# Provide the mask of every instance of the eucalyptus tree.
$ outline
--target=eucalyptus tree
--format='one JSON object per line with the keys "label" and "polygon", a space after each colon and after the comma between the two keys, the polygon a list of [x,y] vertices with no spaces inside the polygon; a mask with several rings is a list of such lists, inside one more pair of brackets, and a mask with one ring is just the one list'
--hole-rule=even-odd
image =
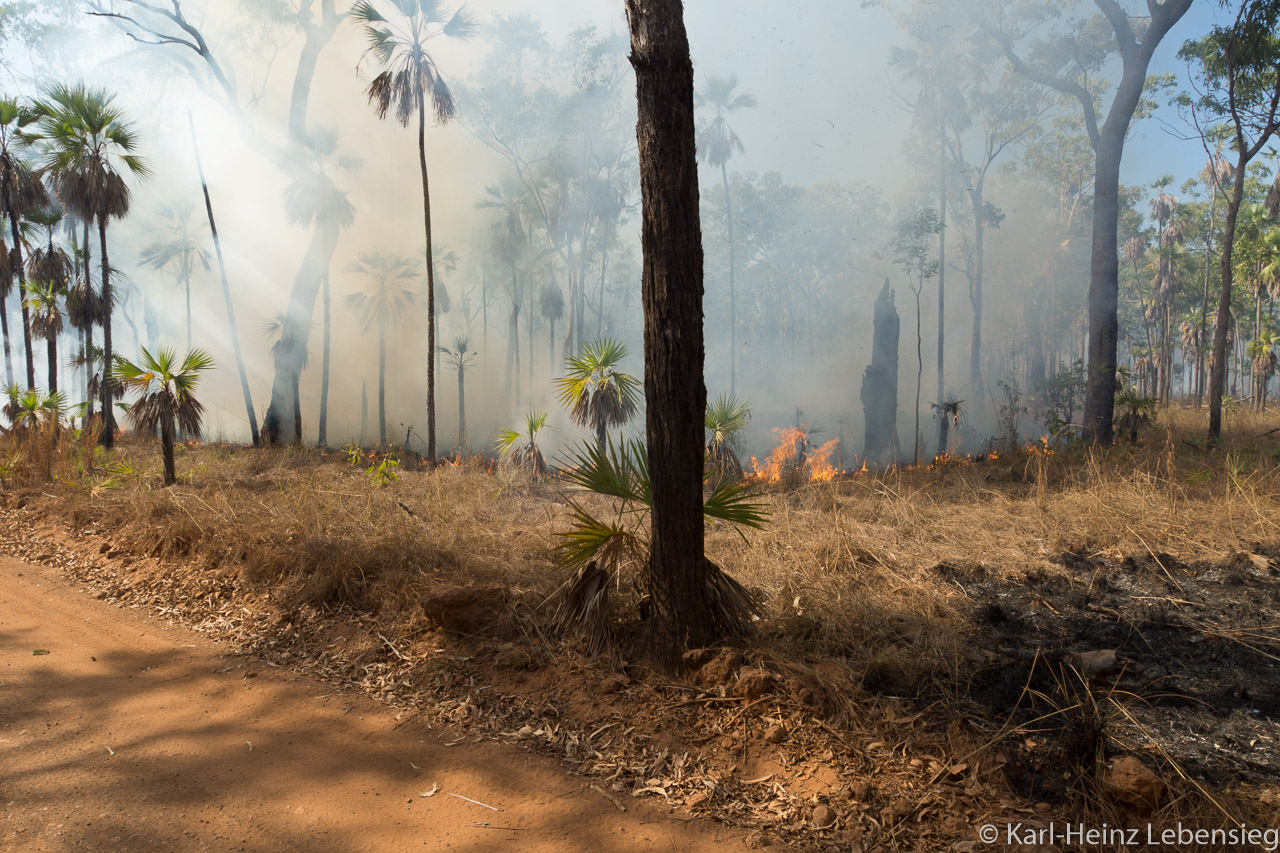
{"label": "eucalyptus tree", "polygon": [[17,278],[20,298],[27,380],[28,387],[35,387],[35,376],[32,339],[26,290],[27,278],[24,266],[19,220],[29,209],[45,201],[45,190],[24,155],[32,144],[34,126],[39,117],[36,110],[15,98],[0,97],[0,203],[9,222],[11,242],[10,271]]}
{"label": "eucalyptus tree", "polygon": [[[392,19],[384,16],[370,0],[361,0],[352,9],[353,20],[362,25],[369,44],[365,55],[374,54],[382,68],[365,92],[381,120],[393,111],[400,124],[407,127],[412,119],[417,118],[419,161],[422,185],[427,281],[428,353],[436,353],[434,270],[429,183],[425,141],[427,106],[429,100],[437,125],[446,124],[456,114],[453,97],[429,49],[429,43],[437,38],[467,40],[476,34],[477,24],[464,7],[451,11],[435,0],[388,0],[394,11]],[[435,397],[435,358],[429,356],[427,397],[428,419],[428,461],[436,460]]]}
{"label": "eucalyptus tree", "polygon": [[1272,0],[1244,0],[1231,26],[1216,26],[1201,39],[1186,42],[1179,54],[1192,65],[1194,95],[1184,99],[1198,125],[1201,116],[1228,122],[1236,155],[1234,180],[1225,218],[1220,267],[1221,281],[1215,328],[1209,392],[1210,398],[1209,439],[1215,442],[1221,439],[1222,399],[1226,383],[1227,344],[1230,324],[1237,219],[1244,196],[1247,167],[1280,128],[1280,36],[1276,35],[1280,18],[1280,4]]}
{"label": "eucalyptus tree", "polygon": [[940,264],[929,249],[929,243],[942,226],[935,211],[929,208],[922,208],[898,223],[892,249],[894,261],[907,273],[910,288],[915,298],[917,337],[917,385],[914,411],[915,429],[913,460],[914,466],[920,463],[921,442],[920,438],[921,384],[923,367],[922,356],[921,295],[925,284],[939,272]]}
{"label": "eucalyptus tree", "polygon": [[[1119,173],[1125,140],[1146,86],[1148,66],[1161,40],[1191,7],[1193,0],[1147,0],[1144,16],[1129,15],[1122,0],[1092,0],[1101,15],[1091,18],[1077,11],[1082,1],[1037,0],[1026,4],[1003,0],[988,0],[989,9],[982,12],[979,25],[1000,47],[1015,70],[1032,81],[1078,102],[1094,153],[1092,251],[1088,303],[1088,381],[1084,417],[1085,434],[1103,446],[1111,443],[1115,402],[1118,335],[1118,224],[1120,209]],[[1100,115],[1101,70],[1118,55],[1122,73],[1105,116]],[[1039,38],[1031,55],[1017,43],[1017,34],[1036,30],[1050,24],[1052,31]]]}
{"label": "eucalyptus tree", "polygon": [[192,349],[191,279],[198,266],[208,272],[211,268],[211,254],[205,246],[206,225],[192,223],[195,207],[192,201],[186,198],[159,206],[159,238],[144,246],[141,252],[141,259],[144,264],[158,270],[169,270],[173,273],[176,283],[184,289],[185,303],[187,348]]}
{"label": "eucalyptus tree", "polygon": [[[147,178],[150,169],[137,153],[138,141],[133,128],[107,91],[79,86],[56,86],[38,104],[40,133],[47,147],[46,166],[60,202],[81,220],[97,222],[101,271],[101,294],[104,306],[103,339],[104,363],[109,366],[113,363],[111,270],[107,250],[107,230],[110,220],[123,218],[129,213],[131,195],[126,177]],[[115,421],[112,382],[103,381],[101,403],[104,420],[102,442],[108,449],[114,446]]]}
{"label": "eucalyptus tree", "polygon": [[725,218],[728,237],[728,277],[730,308],[730,395],[736,394],[736,372],[737,350],[736,341],[737,321],[735,279],[735,253],[732,204],[726,163],[735,155],[745,150],[741,139],[729,123],[729,117],[740,110],[756,108],[757,102],[752,94],[738,91],[739,80],[735,73],[725,77],[710,74],[701,90],[695,91],[695,107],[701,107],[712,114],[699,133],[697,139],[698,154],[709,166],[720,169],[725,202]]}
{"label": "eucalyptus tree", "polygon": [[[170,61],[179,72],[186,75],[231,118],[230,127],[244,136],[251,146],[294,183],[308,181],[315,132],[309,120],[312,90],[321,55],[348,14],[335,0],[310,0],[298,3],[255,3],[242,6],[252,44],[239,37],[208,39],[200,19],[189,18],[181,3],[160,5],[147,0],[86,0],[90,14],[115,26],[137,44]],[[296,410],[301,372],[305,366],[316,301],[330,274],[330,266],[349,206],[318,210],[312,221],[314,232],[293,281],[281,335],[275,353],[271,396],[262,435],[269,444],[285,442],[287,430],[300,441],[301,413]],[[263,102],[261,90],[249,89],[229,71],[237,47],[255,63],[263,53],[280,52],[287,39],[301,35],[287,108],[275,116],[256,109]]]}
{"label": "eucalyptus tree", "polygon": [[[293,423],[292,443],[302,444],[302,413],[297,410],[301,373],[307,362],[306,352],[317,289],[322,303],[323,340],[322,347],[321,401],[318,423],[318,444],[327,444],[327,412],[331,334],[331,283],[329,263],[342,231],[351,227],[355,220],[355,210],[339,181],[339,174],[356,172],[360,162],[341,153],[338,132],[331,127],[313,126],[301,143],[305,155],[297,166],[292,180],[284,189],[283,204],[286,219],[297,228],[316,228],[299,276],[315,283],[308,293],[295,286],[273,355],[276,368],[271,404],[264,419],[264,429],[270,443],[282,443],[285,425]],[[307,325],[301,325],[297,320],[307,318]]]}
{"label": "eucalyptus tree", "polygon": [[413,285],[421,275],[421,270],[413,261],[388,250],[382,249],[361,254],[356,262],[348,266],[348,271],[366,279],[362,290],[350,293],[344,299],[345,306],[357,315],[364,333],[376,328],[378,339],[378,416],[379,444],[385,447],[387,442],[386,397],[386,341],[388,329],[399,321],[405,309],[416,301]]}
{"label": "eucalyptus tree", "polygon": [[[938,4],[928,3],[925,9],[906,19],[907,29],[919,48],[892,48],[889,59],[917,89],[912,108],[918,131],[923,135],[936,134],[938,163],[938,255],[937,407],[940,412],[946,401],[944,359],[945,323],[945,293],[947,210],[948,133],[959,135],[972,124],[967,99],[967,89],[971,87],[973,74],[969,55],[965,52],[957,27],[961,20],[957,14],[948,14],[940,21],[943,10]],[[941,448],[947,429],[946,422],[939,418],[939,443]]]}

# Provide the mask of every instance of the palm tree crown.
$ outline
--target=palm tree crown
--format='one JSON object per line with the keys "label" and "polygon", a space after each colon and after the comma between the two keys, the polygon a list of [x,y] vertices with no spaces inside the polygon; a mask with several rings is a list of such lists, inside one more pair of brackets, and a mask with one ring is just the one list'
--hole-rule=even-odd
{"label": "palm tree crown", "polygon": [[343,303],[358,316],[363,330],[368,331],[377,325],[394,322],[405,308],[416,301],[416,295],[410,285],[421,277],[420,268],[411,260],[387,250],[377,250],[361,254],[356,262],[347,267],[350,272],[364,276],[367,280],[363,290],[347,294]]}
{"label": "palm tree crown", "polygon": [[567,408],[575,424],[596,430],[598,443],[602,449],[606,442],[606,429],[611,426],[621,426],[636,414],[641,396],[641,381],[617,368],[628,356],[627,346],[609,337],[585,344],[581,353],[567,358],[568,375],[555,380],[558,401]]}
{"label": "palm tree crown", "polygon": [[755,108],[758,102],[752,94],[736,92],[739,82],[736,73],[725,77],[710,74],[704,87],[695,93],[695,105],[712,110],[711,119],[698,134],[696,143],[699,156],[711,166],[718,168],[727,163],[733,155],[744,151],[743,143],[729,123],[728,117],[739,110]]}
{"label": "palm tree crown", "polygon": [[164,460],[164,481],[167,486],[176,482],[173,453],[175,426],[180,434],[195,437],[201,433],[204,407],[195,395],[200,375],[213,367],[213,357],[201,350],[190,350],[180,363],[176,351],[162,348],[154,355],[143,346],[138,363],[122,358],[116,358],[112,378],[122,387],[139,395],[127,414],[137,432],[152,434],[159,428]]}

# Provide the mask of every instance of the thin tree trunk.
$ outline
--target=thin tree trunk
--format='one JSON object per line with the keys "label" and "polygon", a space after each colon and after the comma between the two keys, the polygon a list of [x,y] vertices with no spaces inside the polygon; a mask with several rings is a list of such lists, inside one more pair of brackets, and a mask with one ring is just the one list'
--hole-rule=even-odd
{"label": "thin tree trunk", "polygon": [[[90,318],[83,327],[85,364],[85,383],[86,417],[91,418],[95,413],[95,398],[92,392],[92,383],[94,372],[93,361],[91,357],[92,343],[93,312],[90,312]],[[86,219],[83,223],[84,287],[87,299],[92,302],[94,298],[92,274],[90,228],[90,220]]]}
{"label": "thin tree trunk", "polygon": [[320,395],[320,406],[318,420],[318,435],[317,442],[320,447],[327,447],[327,414],[330,371],[331,349],[331,307],[330,276],[327,272],[322,282],[323,336],[322,365]]}
{"label": "thin tree trunk", "polygon": [[971,338],[969,396],[976,403],[984,398],[980,359],[982,340],[984,256],[985,230],[984,211],[985,207],[983,198],[985,178],[980,178],[971,195],[974,212],[975,230],[975,249],[974,272],[971,293],[971,307],[973,314],[973,329]]}
{"label": "thin tree trunk", "polygon": [[435,354],[437,349],[436,334],[434,277],[432,247],[432,234],[428,171],[425,153],[425,95],[419,90],[417,103],[419,118],[418,141],[424,210],[424,225],[427,271],[427,311],[429,318],[428,341],[428,381],[427,398],[428,434],[427,461],[433,465],[436,461]]}
{"label": "thin tree trunk", "polygon": [[234,307],[229,286],[226,267],[212,206],[210,193],[203,169],[192,116],[189,112],[189,122],[198,175],[201,183],[212,238],[218,263],[228,323],[229,333],[236,362],[253,446],[260,447],[260,438],[256,414],[254,409],[235,318]]}
{"label": "thin tree trunk", "polygon": [[[1209,398],[1209,439],[1213,442],[1220,441],[1222,425],[1222,399],[1225,386],[1227,362],[1227,342],[1230,320],[1230,302],[1233,279],[1232,259],[1238,211],[1243,198],[1246,161],[1242,152],[1235,175],[1232,195],[1227,207],[1220,263],[1220,290],[1214,337],[1213,362],[1210,379]],[[1237,349],[1240,342],[1237,323]]]}
{"label": "thin tree trunk", "polygon": [[646,425],[652,501],[649,576],[654,605],[650,626],[652,641],[673,667],[684,649],[704,646],[718,626],[712,626],[702,508],[705,404],[703,322],[703,254],[700,228],[693,100],[693,75],[681,0],[626,0],[638,102],[637,134],[643,204],[642,244],[643,248],[642,295],[644,310]]}
{"label": "thin tree trunk", "polygon": [[462,355],[460,352],[458,370],[458,394],[459,416],[458,427],[460,458],[467,453],[467,440],[465,406],[465,364],[462,360]]}
{"label": "thin tree trunk", "polygon": [[[940,192],[938,292],[937,388],[937,406],[940,414],[945,403],[944,366],[945,312],[946,231],[946,148],[945,123],[940,113],[939,118],[939,170]],[[944,452],[945,427],[939,422],[939,452]]]}
{"label": "thin tree trunk", "polygon": [[378,410],[379,446],[385,448],[387,444],[386,395],[386,319],[380,319],[378,330]]}
{"label": "thin tree trunk", "polygon": [[923,369],[922,356],[922,339],[920,294],[918,290],[914,292],[916,304],[917,322],[917,385],[915,401],[915,434],[913,460],[913,465],[919,465],[921,448],[920,435],[920,411],[922,376]]}
{"label": "thin tree trunk", "polygon": [[735,245],[730,188],[727,176],[727,161],[721,163],[722,175],[722,181],[725,198],[729,261],[730,341],[730,396],[736,395],[736,364],[737,358],[736,335],[736,310]]}
{"label": "thin tree trunk", "polygon": [[7,297],[0,301],[0,330],[3,334],[3,343],[5,360],[6,376],[6,387],[12,387],[14,383],[9,326],[7,314]]}
{"label": "thin tree trunk", "polygon": [[10,219],[12,242],[11,253],[13,270],[18,280],[19,290],[20,310],[23,327],[24,348],[26,363],[27,388],[35,388],[35,370],[29,312],[27,305],[27,292],[21,241],[17,215],[11,200],[12,191],[10,178],[6,175],[3,188],[5,208]]}
{"label": "thin tree trunk", "polygon": [[116,424],[114,413],[114,404],[113,383],[111,379],[111,367],[114,358],[112,333],[113,301],[111,287],[106,235],[107,225],[105,220],[99,217],[98,225],[101,261],[102,297],[104,301],[103,341],[104,339],[101,387],[101,402],[103,413],[103,431],[101,442],[108,449],[113,449]]}
{"label": "thin tree trunk", "polygon": [[58,387],[57,334],[51,334],[47,340],[48,378],[48,388],[50,393],[57,393]]}

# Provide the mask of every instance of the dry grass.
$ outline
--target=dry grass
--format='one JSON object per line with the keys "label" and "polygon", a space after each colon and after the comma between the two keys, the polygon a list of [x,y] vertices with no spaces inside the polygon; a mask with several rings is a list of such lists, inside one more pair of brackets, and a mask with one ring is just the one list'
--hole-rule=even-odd
{"label": "dry grass", "polygon": [[[972,600],[950,578],[958,571],[1015,581],[1065,576],[1060,556],[1068,550],[1113,559],[1169,554],[1184,564],[1218,562],[1280,541],[1280,439],[1263,434],[1280,420],[1243,413],[1231,415],[1227,444],[1213,451],[1202,446],[1202,414],[1174,410],[1136,447],[1014,454],[992,461],[884,473],[795,486],[766,495],[772,519],[765,530],[740,533],[720,526],[708,531],[708,556],[760,597],[767,610],[752,654],[778,671],[811,684],[831,723],[876,734],[865,718],[872,693],[964,698],[967,673],[985,660]],[[551,553],[569,518],[561,484],[492,473],[488,462],[449,464],[435,470],[400,470],[398,481],[379,486],[340,452],[262,451],[205,445],[178,449],[179,486],[160,489],[160,458],[153,445],[124,442],[110,459],[69,441],[54,461],[55,483],[32,486],[10,481],[12,501],[29,512],[105,538],[108,547],[151,559],[139,571],[191,574],[227,587],[285,612],[354,613],[372,618],[379,634],[402,650],[427,628],[420,598],[441,583],[502,583],[512,591],[505,635],[547,647],[554,606],[539,607],[565,579]],[[1229,798],[1175,777],[1173,810],[1179,815],[1222,815],[1212,802]],[[975,732],[963,748],[991,750],[1010,730]],[[1077,815],[1102,814],[1101,798],[1087,797],[1072,808]],[[1242,799],[1228,808],[1245,816],[1261,806]]]}

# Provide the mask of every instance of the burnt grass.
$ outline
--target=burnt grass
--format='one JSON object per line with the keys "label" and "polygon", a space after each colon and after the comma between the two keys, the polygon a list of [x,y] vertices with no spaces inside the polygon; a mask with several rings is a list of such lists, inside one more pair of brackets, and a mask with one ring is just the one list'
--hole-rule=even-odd
{"label": "burnt grass", "polygon": [[1085,680],[1069,667],[1069,656],[1097,650],[1115,650],[1124,668],[1120,675],[1094,679],[1088,688],[1109,710],[1098,724],[1104,752],[1117,751],[1122,744],[1161,763],[1175,763],[1186,775],[1215,787],[1243,784],[1273,784],[1280,776],[1280,611],[1280,546],[1255,543],[1250,553],[1241,552],[1222,562],[1186,564],[1163,552],[1118,558],[1083,547],[1061,551],[1054,559],[1064,573],[1031,570],[1015,582],[994,576],[980,565],[938,564],[933,571],[975,602],[972,615],[985,662],[972,671],[966,697],[973,712],[993,720],[1008,718],[1025,726],[1005,743],[1010,752],[1009,778],[1026,796],[1055,800],[1067,794],[1072,766],[1088,762],[1091,743],[1079,744]]}

